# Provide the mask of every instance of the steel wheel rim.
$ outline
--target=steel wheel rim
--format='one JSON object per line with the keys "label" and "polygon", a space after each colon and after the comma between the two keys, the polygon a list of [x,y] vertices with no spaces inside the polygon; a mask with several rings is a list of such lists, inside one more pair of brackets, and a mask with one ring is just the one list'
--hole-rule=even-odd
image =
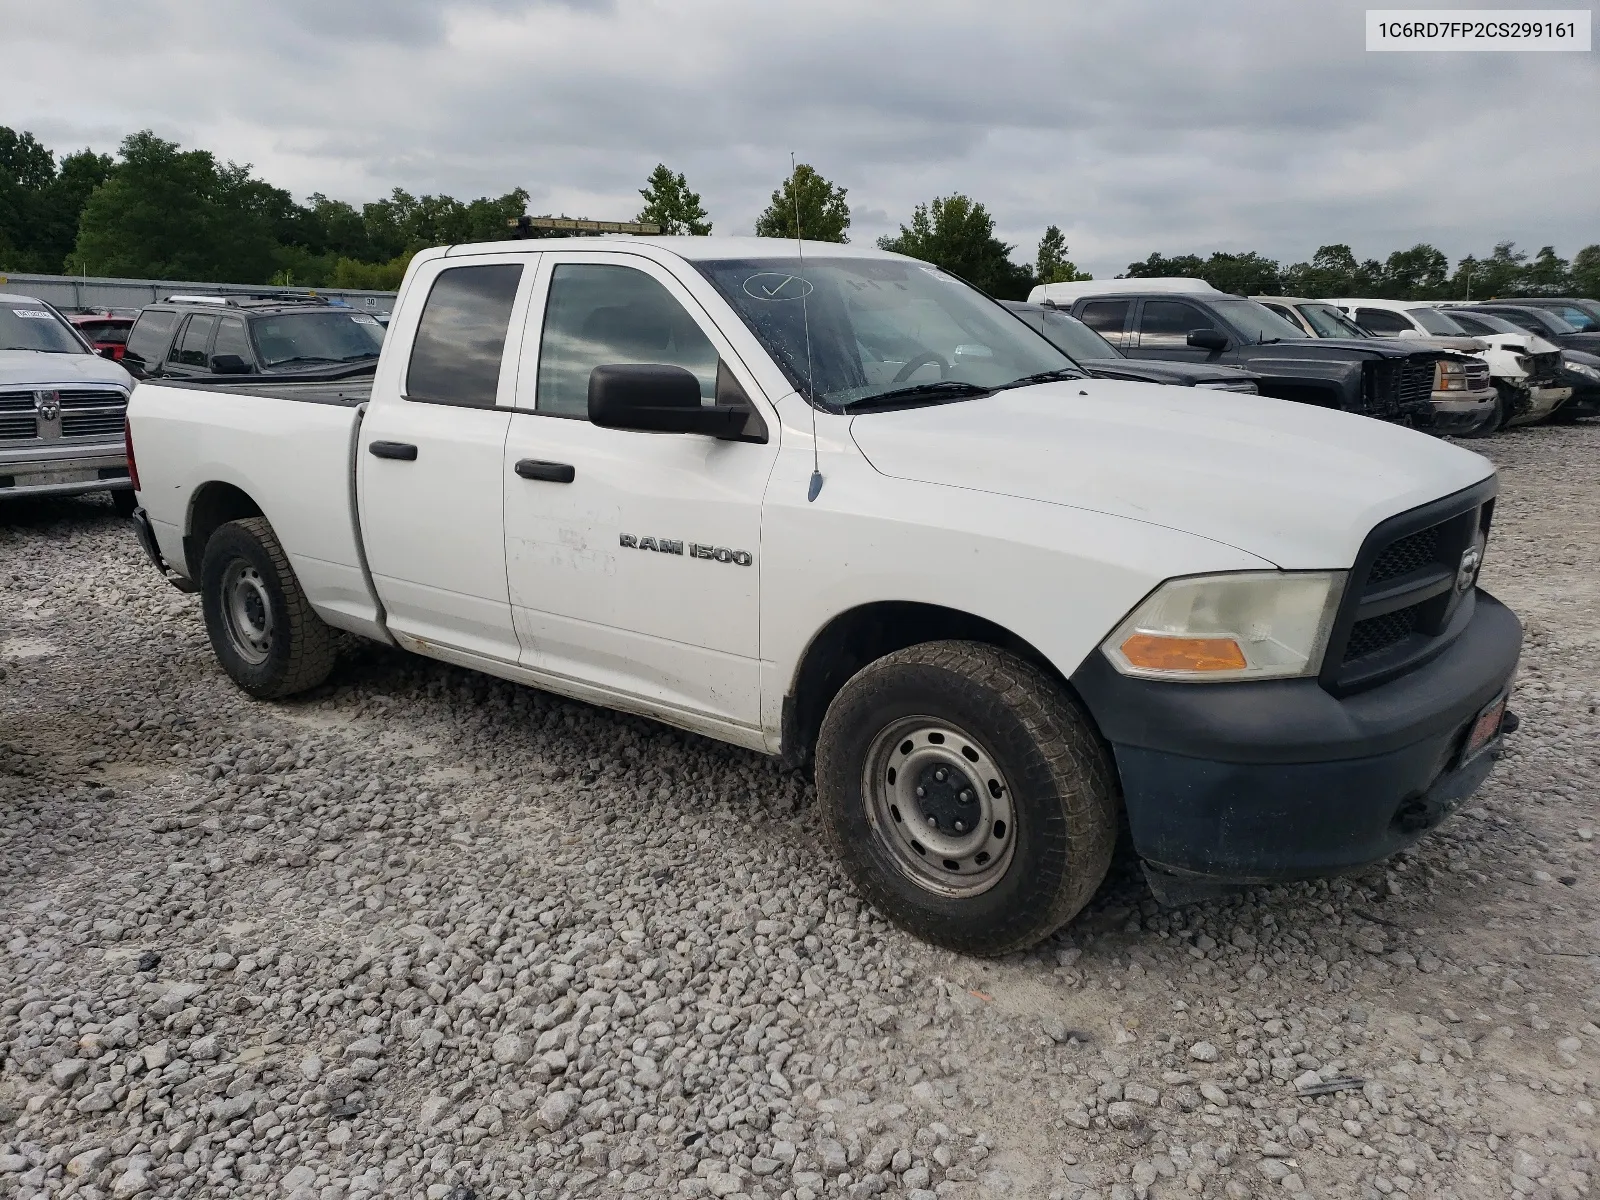
{"label": "steel wheel rim", "polygon": [[222,583],[222,614],[231,645],[239,656],[253,666],[266,662],[271,649],[274,623],[271,599],[261,575],[254,566],[242,559],[236,559],[227,566]]}
{"label": "steel wheel rim", "polygon": [[1013,858],[1016,835],[1010,784],[982,743],[948,720],[915,715],[890,723],[873,740],[866,755],[862,787],[872,833],[899,870],[919,887],[944,897],[967,898],[988,891],[1004,876]]}

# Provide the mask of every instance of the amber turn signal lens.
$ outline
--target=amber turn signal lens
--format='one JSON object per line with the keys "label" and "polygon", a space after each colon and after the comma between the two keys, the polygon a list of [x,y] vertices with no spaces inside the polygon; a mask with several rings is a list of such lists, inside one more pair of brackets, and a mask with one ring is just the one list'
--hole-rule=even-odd
{"label": "amber turn signal lens", "polygon": [[1121,644],[1121,652],[1131,666],[1145,670],[1202,672],[1207,671],[1232,671],[1245,669],[1248,661],[1237,643],[1229,638],[1199,638],[1135,633]]}

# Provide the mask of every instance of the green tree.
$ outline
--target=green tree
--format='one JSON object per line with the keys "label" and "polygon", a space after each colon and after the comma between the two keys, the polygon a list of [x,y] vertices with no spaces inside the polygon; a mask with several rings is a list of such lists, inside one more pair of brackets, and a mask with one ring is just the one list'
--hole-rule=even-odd
{"label": "green tree", "polygon": [[56,176],[54,155],[29,132],[18,133],[0,125],[0,261],[10,269],[30,270],[47,269],[40,259],[39,250],[48,216],[46,195]]}
{"label": "green tree", "polygon": [[70,269],[96,274],[215,281],[260,282],[272,274],[277,243],[273,235],[273,210],[282,194],[251,178],[248,166],[219,165],[209,151],[187,151],[146,131],[128,136],[121,145],[120,161],[111,177],[91,194],[81,217]]}
{"label": "green tree", "polygon": [[1600,299],[1600,244],[1593,244],[1583,248],[1575,255],[1570,267],[1570,275],[1572,290],[1577,296]]}
{"label": "green tree", "polygon": [[1486,299],[1514,295],[1519,292],[1527,256],[1526,252],[1515,250],[1513,241],[1497,243],[1490,257],[1480,259],[1470,255],[1462,259],[1450,281],[1449,292],[1452,299]]}
{"label": "green tree", "polygon": [[1372,295],[1379,287],[1383,268],[1374,259],[1358,263],[1349,245],[1340,243],[1320,246],[1310,262],[1294,264],[1282,272],[1282,281],[1287,294],[1316,298],[1360,297]]}
{"label": "green tree", "polygon": [[1521,281],[1521,292],[1530,295],[1558,295],[1570,292],[1572,284],[1569,264],[1555,254],[1553,246],[1546,245],[1541,248],[1524,270]]}
{"label": "green tree", "polygon": [[648,178],[646,187],[639,191],[646,204],[634,220],[659,224],[663,233],[671,235],[709,235],[712,229],[699,195],[689,190],[683,173],[675,175],[663,164],[658,164]]}
{"label": "green tree", "polygon": [[1034,274],[1037,282],[1043,284],[1092,280],[1092,274],[1080,272],[1068,256],[1068,247],[1063,233],[1055,224],[1048,226],[1037,247]]}
{"label": "green tree", "polygon": [[910,224],[901,226],[898,236],[879,238],[879,247],[931,262],[999,298],[1025,298],[1034,281],[1031,270],[1013,263],[1010,258],[1013,247],[998,240],[993,233],[994,220],[983,205],[964,195],[956,194],[916,206]]}
{"label": "green tree", "polygon": [[847,231],[851,221],[850,211],[846,202],[846,189],[834,185],[808,165],[803,163],[796,166],[780,188],[772,193],[770,206],[756,219],[755,234],[761,237],[793,239],[803,234],[805,239],[841,243],[848,242]]}
{"label": "green tree", "polygon": [[1419,243],[1408,250],[1391,252],[1384,265],[1381,284],[1377,294],[1390,299],[1429,299],[1446,298],[1449,293],[1449,260],[1440,250],[1426,243]]}
{"label": "green tree", "polygon": [[1198,278],[1223,291],[1247,295],[1278,292],[1281,287],[1279,264],[1254,252],[1235,254],[1218,251],[1205,260],[1191,254],[1169,258],[1155,252],[1142,262],[1129,264],[1125,278],[1152,278],[1173,277]]}

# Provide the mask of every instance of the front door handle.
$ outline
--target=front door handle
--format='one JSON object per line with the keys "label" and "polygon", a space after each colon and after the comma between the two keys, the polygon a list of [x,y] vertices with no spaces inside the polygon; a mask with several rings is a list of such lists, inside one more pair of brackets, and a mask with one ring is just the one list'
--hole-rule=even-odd
{"label": "front door handle", "polygon": [[516,463],[514,469],[516,474],[524,479],[562,483],[571,483],[575,477],[575,468],[569,464],[539,460],[523,459]]}
{"label": "front door handle", "polygon": [[368,448],[370,453],[376,457],[407,461],[415,461],[418,456],[418,449],[416,445],[412,444],[388,441],[373,441]]}

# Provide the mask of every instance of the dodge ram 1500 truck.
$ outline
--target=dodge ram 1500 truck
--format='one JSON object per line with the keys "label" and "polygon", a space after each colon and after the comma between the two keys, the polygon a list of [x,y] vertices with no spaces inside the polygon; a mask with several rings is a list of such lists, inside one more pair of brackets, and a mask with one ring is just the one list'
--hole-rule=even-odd
{"label": "dodge ram 1500 truck", "polygon": [[685,236],[501,243],[427,250],[412,261],[372,380],[145,382],[135,388],[128,431],[142,544],[169,579],[198,591],[220,665],[249,694],[272,699],[319,685],[334,666],[333,628],[815,766],[818,832],[879,911],[927,939],[970,953],[997,954],[1034,944],[1074,916],[1103,879],[1124,812],[1155,888],[1326,875],[1382,859],[1445,819],[1490,772],[1522,643],[1518,618],[1477,587],[1497,486],[1483,457],[1392,424],[1258,396],[1094,378],[999,304],[934,266],[871,248]]}

